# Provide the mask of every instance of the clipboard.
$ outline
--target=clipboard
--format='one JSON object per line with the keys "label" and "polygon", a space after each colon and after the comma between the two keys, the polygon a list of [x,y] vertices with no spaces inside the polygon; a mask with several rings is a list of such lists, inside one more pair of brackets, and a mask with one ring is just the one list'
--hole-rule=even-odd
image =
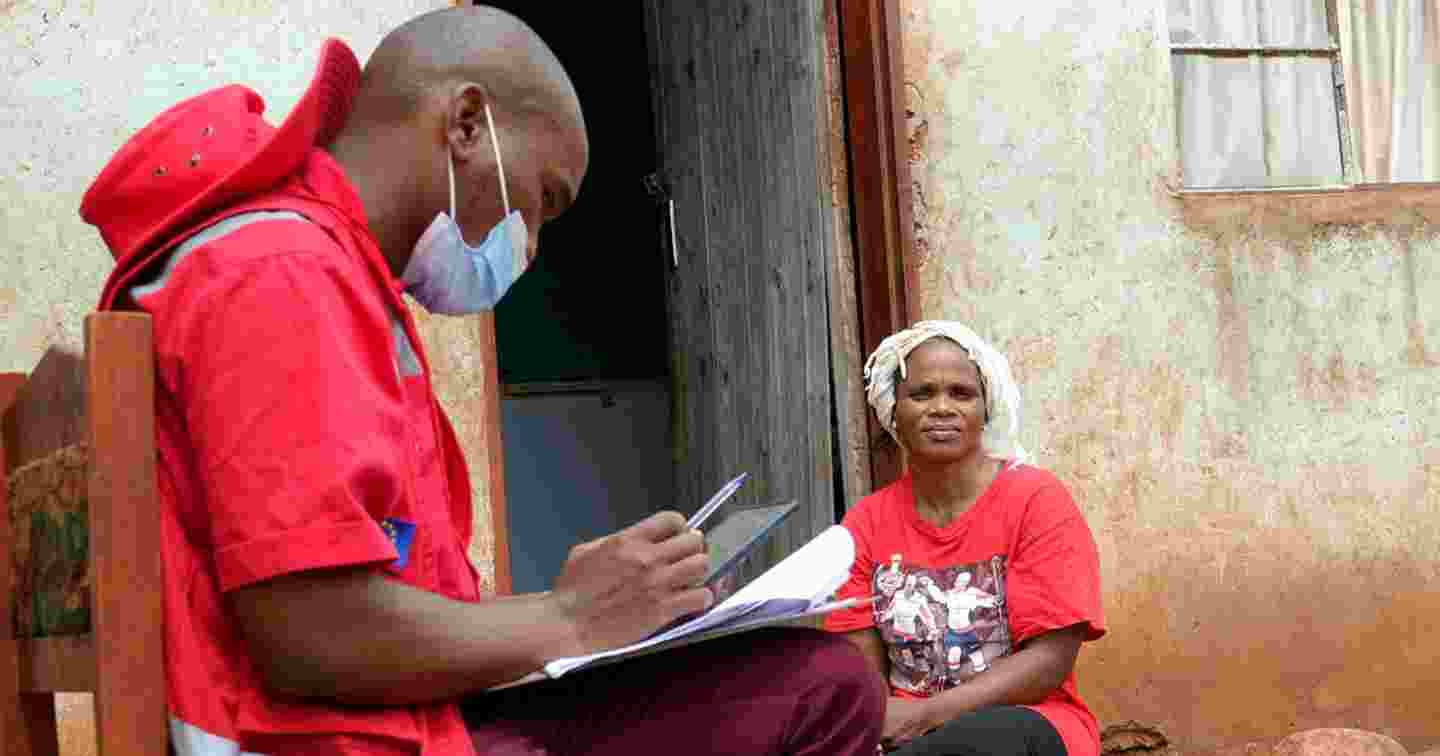
{"label": "clipboard", "polygon": [[799,502],[793,499],[783,503],[765,507],[738,509],[728,512],[715,524],[703,532],[711,566],[703,584],[711,588],[717,603],[734,591],[735,584],[725,584],[726,579],[734,574],[742,562],[783,522],[798,510]]}
{"label": "clipboard", "polygon": [[795,500],[764,507],[728,510],[716,517],[722,506],[734,496],[749,478],[749,473],[741,473],[723,486],[688,519],[687,526],[692,529],[701,529],[704,534],[709,560],[709,572],[701,585],[711,588],[717,603],[732,593],[737,586],[731,581],[726,581],[756,546],[763,542],[774,529],[798,509],[799,503]]}

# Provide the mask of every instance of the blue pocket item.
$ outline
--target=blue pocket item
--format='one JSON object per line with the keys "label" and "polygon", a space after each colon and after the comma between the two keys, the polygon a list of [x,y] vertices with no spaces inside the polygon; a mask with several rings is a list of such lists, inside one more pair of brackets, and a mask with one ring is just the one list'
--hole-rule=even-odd
{"label": "blue pocket item", "polygon": [[409,522],[395,518],[386,518],[381,521],[380,525],[386,536],[395,548],[398,556],[392,565],[395,570],[402,570],[408,562],[409,551],[416,527],[414,523]]}

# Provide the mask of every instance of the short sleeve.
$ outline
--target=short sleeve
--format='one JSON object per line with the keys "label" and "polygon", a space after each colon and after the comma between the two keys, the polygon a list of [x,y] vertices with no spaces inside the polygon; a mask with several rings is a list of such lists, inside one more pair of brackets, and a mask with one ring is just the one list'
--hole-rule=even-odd
{"label": "short sleeve", "polygon": [[1028,502],[1007,572],[1009,577],[1008,598],[1012,631],[1018,643],[1045,632],[1078,624],[1087,624],[1086,640],[1096,640],[1105,633],[1101,598],[1098,551],[1091,531],[1067,490],[1057,480],[1037,488]]}
{"label": "short sleeve", "polygon": [[[855,558],[850,568],[848,577],[837,592],[836,599],[867,598],[873,593],[873,573],[875,565],[871,552],[869,529],[866,525],[865,511],[858,505],[848,512],[842,523],[852,536],[855,546]],[[874,626],[873,609],[868,603],[860,606],[835,611],[825,616],[824,627],[828,631],[840,633],[862,629]]]}
{"label": "short sleeve", "polygon": [[181,288],[195,291],[185,306],[172,308],[164,351],[179,364],[175,384],[203,496],[200,533],[208,537],[223,591],[297,571],[390,561],[398,557],[374,513],[393,511],[406,495],[405,413],[390,346],[386,308],[368,277],[330,238],[307,223],[267,223],[254,226],[297,226],[287,239],[319,237],[319,249],[250,256],[240,263],[218,265],[213,258],[192,265],[190,285],[176,281]]}

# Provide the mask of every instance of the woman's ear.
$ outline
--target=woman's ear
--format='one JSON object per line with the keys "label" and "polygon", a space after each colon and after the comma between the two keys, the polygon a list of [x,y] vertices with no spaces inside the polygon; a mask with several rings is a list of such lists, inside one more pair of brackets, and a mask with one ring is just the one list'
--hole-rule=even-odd
{"label": "woman's ear", "polygon": [[459,85],[453,90],[447,112],[447,124],[446,137],[457,162],[466,162],[486,153],[480,151],[488,148],[490,137],[485,117],[485,107],[489,100],[489,95],[481,85],[472,82]]}

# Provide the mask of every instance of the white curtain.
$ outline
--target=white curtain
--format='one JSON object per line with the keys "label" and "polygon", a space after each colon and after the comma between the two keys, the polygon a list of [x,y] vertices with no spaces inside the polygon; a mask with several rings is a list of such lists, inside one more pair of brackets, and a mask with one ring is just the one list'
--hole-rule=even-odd
{"label": "white curtain", "polygon": [[1325,0],[1169,0],[1169,23],[1172,44],[1220,44],[1238,47],[1252,47],[1265,45],[1306,46],[1325,46],[1329,44]]}
{"label": "white curtain", "polygon": [[[1333,66],[1330,58],[1311,56],[1216,56],[1200,54],[1176,54],[1172,58],[1185,186],[1225,188],[1334,184],[1342,180]],[[1171,44],[1242,47],[1277,46],[1330,46],[1325,0],[1168,0]]]}
{"label": "white curtain", "polygon": [[1440,181],[1440,8],[1440,0],[1351,0],[1341,7],[1340,24],[1348,112],[1361,181],[1370,182]]}

